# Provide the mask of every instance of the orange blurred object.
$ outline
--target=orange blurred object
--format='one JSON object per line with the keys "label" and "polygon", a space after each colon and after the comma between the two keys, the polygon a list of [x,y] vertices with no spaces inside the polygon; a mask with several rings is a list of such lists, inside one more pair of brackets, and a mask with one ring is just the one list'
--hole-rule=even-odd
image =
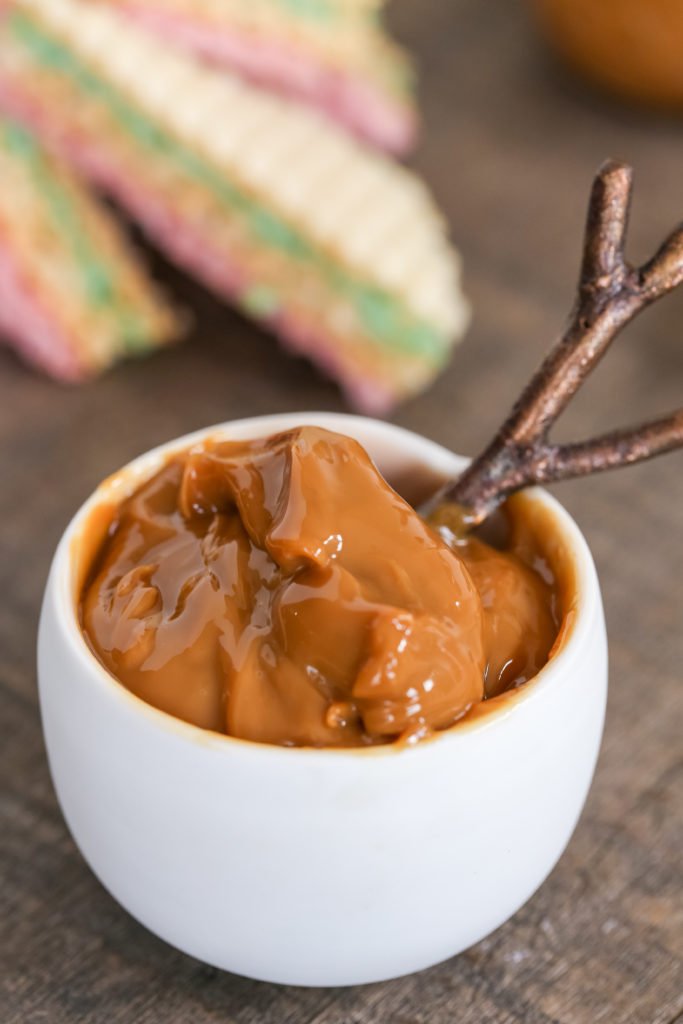
{"label": "orange blurred object", "polygon": [[642,103],[683,110],[683,0],[530,0],[545,34],[556,51],[575,70],[595,84],[621,96]]}

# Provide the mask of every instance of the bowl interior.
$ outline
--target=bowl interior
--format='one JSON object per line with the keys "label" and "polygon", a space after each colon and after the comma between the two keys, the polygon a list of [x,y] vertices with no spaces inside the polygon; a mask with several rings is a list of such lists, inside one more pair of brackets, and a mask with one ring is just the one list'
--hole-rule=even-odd
{"label": "bowl interior", "polygon": [[[111,522],[116,506],[162,466],[171,454],[211,438],[235,440],[260,437],[301,425],[313,424],[354,437],[364,445],[389,483],[407,500],[417,505],[436,490],[441,482],[456,475],[468,461],[425,438],[388,423],[357,416],[325,413],[299,413],[248,419],[212,426],[172,441],[146,453],[105,479],[75,515],[64,535],[54,561],[61,623],[72,645],[101,685],[117,690],[162,720],[172,717],[135,697],[104,668],[88,647],[79,625],[78,600],[94,557]],[[531,680],[518,689],[482,703],[450,729],[435,735],[436,739],[466,727],[477,727],[496,713],[528,700],[539,688],[552,684],[552,678],[575,647],[580,647],[598,593],[591,556],[579,529],[561,505],[545,491],[534,488],[510,500],[529,523],[539,539],[539,547],[557,579],[561,605],[561,627],[547,665]],[[206,735],[205,730],[173,718],[174,725]],[[388,747],[352,749],[344,753],[367,753],[392,749]],[[248,742],[213,733],[222,742]]]}

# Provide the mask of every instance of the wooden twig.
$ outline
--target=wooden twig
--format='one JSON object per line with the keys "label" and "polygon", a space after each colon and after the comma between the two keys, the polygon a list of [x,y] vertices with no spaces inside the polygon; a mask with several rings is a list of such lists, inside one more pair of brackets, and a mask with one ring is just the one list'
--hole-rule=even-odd
{"label": "wooden twig", "polygon": [[552,482],[634,463],[683,446],[683,409],[662,419],[576,444],[553,445],[547,441],[550,429],[622,328],[644,308],[683,282],[683,224],[665,240],[653,258],[638,269],[625,261],[624,250],[632,188],[632,170],[625,165],[609,161],[598,172],[591,191],[577,298],[565,331],[524,390],[510,414],[484,452],[438,498],[458,507],[461,521],[468,527],[482,522],[508,495],[530,484]]}

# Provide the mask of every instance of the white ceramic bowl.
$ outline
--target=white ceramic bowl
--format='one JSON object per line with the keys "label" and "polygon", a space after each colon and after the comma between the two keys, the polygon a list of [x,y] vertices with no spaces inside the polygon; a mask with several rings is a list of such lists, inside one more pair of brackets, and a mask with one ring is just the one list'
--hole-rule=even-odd
{"label": "white ceramic bowl", "polygon": [[574,577],[573,611],[558,652],[532,682],[491,712],[412,747],[386,747],[342,751],[281,748],[242,741],[197,729],[147,705],[119,684],[92,655],[81,634],[76,613],[77,590],[90,553],[82,541],[84,525],[98,504],[119,500],[158,468],[168,453],[207,436],[254,437],[310,422],[357,437],[390,480],[418,466],[452,476],[464,460],[427,440],[384,422],[324,413],[257,418],[210,428],[147,453],[104,483],[74,517],[57,548],[45,595],[39,637],[39,676],[42,717],[53,780],[65,818],[82,853],[105,887],[133,916],[172,945],[212,965],[258,979],[313,986],[344,985],[376,981],[419,970],[460,952],[502,924],[532,895],[556,863],[575,827],[592,777],[602,731],[606,693],[606,640],[599,588],[591,555],[576,525],[558,503],[544,492],[532,492],[531,505],[553,521],[552,558]]}

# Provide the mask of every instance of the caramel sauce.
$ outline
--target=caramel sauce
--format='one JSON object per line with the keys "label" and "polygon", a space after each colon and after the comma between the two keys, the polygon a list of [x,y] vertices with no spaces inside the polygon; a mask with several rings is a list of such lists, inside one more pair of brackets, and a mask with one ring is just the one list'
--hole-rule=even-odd
{"label": "caramel sauce", "polygon": [[120,504],[95,510],[81,542],[80,620],[87,642],[102,664],[133,693],[160,709],[195,725],[249,740],[292,746],[351,747],[418,738],[446,728],[525,683],[546,663],[558,636],[562,598],[524,502],[508,502],[505,549],[500,551],[476,536],[451,547],[385,482],[359,443],[319,428],[307,427],[248,442],[211,441],[176,455]]}

